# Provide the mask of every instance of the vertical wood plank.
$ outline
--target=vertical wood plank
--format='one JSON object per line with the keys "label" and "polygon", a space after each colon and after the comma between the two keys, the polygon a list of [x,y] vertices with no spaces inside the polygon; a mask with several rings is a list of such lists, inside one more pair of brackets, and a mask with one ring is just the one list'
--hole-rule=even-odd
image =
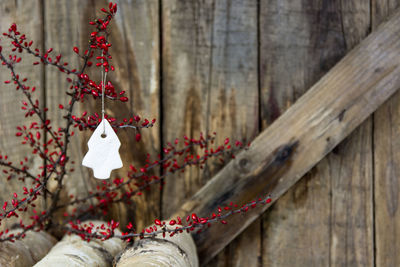
{"label": "vertical wood plank", "polygon": [[[206,118],[207,110],[207,89],[209,82],[211,54],[211,26],[214,21],[214,6],[212,1],[206,1],[202,3],[195,1],[171,1],[162,1],[162,25],[163,45],[162,50],[163,76],[163,137],[165,141],[172,141],[175,137],[180,138],[185,134],[192,136],[199,136],[200,132],[207,130]],[[197,168],[190,168],[183,174],[166,179],[163,196],[162,214],[166,219],[178,207],[180,202],[194,193],[201,184],[201,176]]]}
{"label": "vertical wood plank", "polygon": [[[398,91],[383,105],[374,113],[374,161],[375,169],[374,184],[375,232],[376,266],[398,266],[400,263],[400,257],[398,252],[400,249],[399,237],[400,239],[400,213],[398,209],[398,204],[400,200],[399,166],[400,160],[400,140],[399,136],[400,132],[400,114],[399,110],[400,100],[400,95]],[[372,12],[372,29],[374,30],[393,13],[396,8],[400,6],[400,1],[396,0],[371,0]]]}
{"label": "vertical wood plank", "polygon": [[[117,70],[106,77],[114,84],[118,91],[126,90],[131,101],[126,103],[106,101],[105,106],[108,115],[121,119],[137,114],[150,119],[158,117],[159,111],[159,39],[158,0],[142,1],[118,1],[118,12],[110,27],[110,41],[112,45],[111,52],[113,56],[112,61]],[[56,51],[62,51],[65,58],[69,58],[72,64],[77,63],[78,59],[71,49],[75,45],[84,49],[87,45],[91,28],[88,23],[92,19],[103,16],[99,9],[108,5],[108,1],[46,1],[46,44],[53,46]],[[158,155],[159,151],[159,133],[158,126],[142,131],[143,138],[139,143],[135,141],[136,132],[130,129],[117,131],[121,144],[120,153],[125,167],[113,173],[112,177],[125,177],[131,163],[136,166],[143,166],[147,153]],[[120,221],[123,226],[129,221],[133,221],[137,228],[141,228],[159,216],[159,202],[160,192],[156,187],[154,191],[141,197],[134,197],[132,206],[122,203],[114,206],[111,210],[109,216]],[[76,172],[69,177],[65,178],[68,195],[83,196],[89,191],[94,189],[96,185],[100,185],[101,181],[94,179],[90,170],[81,166],[82,157],[87,150],[87,142],[91,134],[91,131],[77,132],[72,142],[71,158],[75,161]],[[62,114],[58,109],[58,103],[65,101],[69,98],[64,93],[67,83],[57,70],[52,70],[46,73],[48,90],[47,97],[50,111],[54,118],[54,123],[60,123]],[[84,109],[91,113],[100,112],[101,101],[88,100],[84,105],[78,103],[74,112],[79,115]],[[87,69],[91,77],[100,79],[99,69]]]}
{"label": "vertical wood plank", "polygon": [[329,177],[331,184],[331,192],[332,196],[330,202],[330,266],[374,266],[373,208],[373,203],[372,198],[373,194],[372,177],[373,179],[372,134],[372,119],[370,118],[365,122],[347,139],[343,143],[339,145],[337,155],[332,154],[328,157],[330,174],[322,178]]}
{"label": "vertical wood plank", "polygon": [[[14,163],[18,163],[24,156],[28,156],[32,172],[36,174],[42,172],[37,168],[43,164],[43,160],[36,156],[31,156],[32,149],[27,145],[22,145],[23,138],[14,136],[17,131],[16,127],[23,125],[29,127],[31,122],[39,120],[35,117],[25,118],[25,112],[21,110],[22,102],[27,100],[21,91],[16,91],[15,86],[3,84],[3,81],[11,79],[10,71],[5,67],[1,65],[0,72],[0,131],[1,135],[0,142],[0,154],[7,154]],[[42,6],[40,0],[27,2],[21,1],[8,0],[0,2],[0,33],[7,32],[12,23],[16,23],[20,32],[26,34],[28,38],[35,41],[33,47],[41,48],[42,42]],[[33,66],[32,63],[37,60],[30,55],[22,54],[22,61],[16,67],[16,71],[22,77],[28,77],[27,85],[31,87],[36,86],[37,90],[33,97],[43,103],[42,99],[44,94],[44,89],[42,81],[42,70],[40,66]],[[1,175],[0,203],[8,201],[12,198],[12,193],[16,192],[20,195],[22,195],[24,185],[31,187],[31,182],[26,180],[26,185],[17,180],[6,181],[6,175]],[[21,213],[19,218],[15,220],[6,220],[2,222],[1,228],[8,227],[14,222],[19,222],[20,219],[30,221],[29,217],[33,214],[29,211],[26,213]],[[7,39],[2,36],[0,44],[3,48],[3,53],[10,52]]]}
{"label": "vertical wood plank", "polygon": [[[81,62],[79,58],[72,50],[74,46],[79,47],[81,51],[86,45],[88,41],[88,21],[94,17],[93,7],[89,1],[58,1],[44,0],[44,20],[45,34],[44,38],[45,49],[52,47],[55,55],[62,54],[62,60],[68,62],[71,69],[75,68],[79,69]],[[82,132],[74,128],[75,134],[70,140],[70,144],[68,149],[69,165],[76,170],[64,178],[65,188],[62,192],[62,201],[69,201],[69,195],[73,195],[77,197],[82,197],[95,188],[95,184],[89,173],[88,169],[82,166],[81,163],[83,157]],[[66,106],[70,98],[66,93],[71,84],[66,81],[66,75],[57,69],[47,65],[45,69],[46,103],[48,110],[47,117],[51,122],[54,129],[61,127],[65,127],[66,123],[64,117],[67,113],[59,108],[59,104]],[[78,103],[74,107],[74,114],[81,114],[82,104]],[[50,188],[56,185],[56,181],[49,180]],[[76,78],[72,75],[70,75],[71,80]]]}
{"label": "vertical wood plank", "polygon": [[[160,49],[159,34],[159,0],[146,1],[140,0],[133,1],[118,1],[119,11],[112,26],[113,34],[110,39],[113,43],[114,62],[118,69],[111,81],[122,90],[126,90],[129,94],[129,102],[125,107],[119,104],[110,106],[108,110],[113,116],[121,118],[137,114],[150,120],[154,118],[159,119],[160,109],[159,97],[160,93],[159,81],[160,77],[160,58],[159,53]],[[160,152],[160,121],[158,121],[153,128],[141,130],[142,139],[137,143],[135,139],[136,132],[132,130],[118,131],[123,145],[119,151],[124,158],[124,168],[118,171],[118,176],[123,177],[129,169],[129,162],[137,166],[144,166],[147,152],[155,158]],[[161,193],[157,184],[152,186],[150,192],[146,192],[141,196],[133,197],[134,206],[124,205],[120,206],[122,218],[135,222],[137,228],[141,229],[151,223],[160,216],[160,201]]]}
{"label": "vertical wood plank", "polygon": [[[311,171],[292,189],[287,192],[263,217],[263,266],[332,266],[355,265],[368,266],[373,265],[372,206],[372,161],[371,120],[368,120],[331,154]],[[365,1],[271,1],[261,1],[261,15],[260,19],[261,39],[260,67],[262,100],[262,115],[263,127],[266,127],[289,107],[299,97],[367,34],[370,25],[369,4]]]}
{"label": "vertical wood plank", "polygon": [[[217,143],[223,143],[224,138],[229,137],[233,140],[246,138],[248,141],[258,133],[258,93],[257,70],[257,1],[222,0],[192,1],[163,0],[162,4],[163,50],[163,135],[165,141],[171,141],[186,134],[190,137],[198,137],[200,132],[207,133],[217,132]],[[209,163],[203,173],[196,166],[189,169],[183,174],[168,178],[163,192],[163,217],[167,218],[189,197],[199,189],[220,167]],[[224,251],[218,259],[208,266],[222,265],[239,266],[238,263],[247,262],[248,266],[253,266],[257,263],[260,251],[259,246],[245,249],[250,237],[249,231],[246,237],[240,237],[236,244]],[[252,230],[251,237],[257,238],[259,232]],[[243,254],[238,253],[243,249]]]}
{"label": "vertical wood plank", "polygon": [[[332,196],[331,200],[330,259],[331,266],[374,266],[373,208],[373,163],[372,130],[373,120],[372,115],[350,135],[338,148],[340,162],[330,163],[331,175],[331,188]],[[345,42],[346,50],[349,51],[365,38],[370,31],[371,19],[370,3],[366,1],[341,1],[341,18],[342,32]],[[336,156],[331,152],[332,157]]]}

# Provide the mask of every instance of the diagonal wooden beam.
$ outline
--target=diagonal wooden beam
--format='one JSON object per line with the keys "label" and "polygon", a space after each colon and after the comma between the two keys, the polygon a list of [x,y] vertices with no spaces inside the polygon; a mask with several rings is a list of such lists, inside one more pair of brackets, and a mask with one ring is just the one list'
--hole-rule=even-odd
{"label": "diagonal wooden beam", "polygon": [[[174,216],[181,216],[193,212],[201,216],[207,216],[216,210],[218,206],[233,202],[239,204],[244,204],[264,194],[270,193],[274,201],[276,200],[292,186],[308,171],[322,159],[398,89],[400,82],[400,11],[398,10],[391,19],[380,27],[347,55],[289,109],[255,139],[249,149],[241,153],[225,167],[183,206]],[[247,212],[244,216],[236,215],[231,218],[228,225],[214,225],[199,234],[193,234],[198,250],[200,261],[205,264],[228,244],[271,205],[267,205]]]}

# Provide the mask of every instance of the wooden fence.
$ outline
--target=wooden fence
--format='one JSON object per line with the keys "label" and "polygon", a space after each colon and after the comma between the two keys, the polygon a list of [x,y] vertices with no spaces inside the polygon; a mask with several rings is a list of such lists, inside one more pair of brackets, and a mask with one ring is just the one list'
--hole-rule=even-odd
{"label": "wooden fence", "polygon": [[[107,113],[122,117],[133,113],[158,119],[157,126],[143,132],[143,142],[138,144],[130,130],[119,134],[123,144],[120,150],[126,167],[128,162],[143,163],[143,153],[159,153],[162,144],[184,135],[197,136],[202,132],[217,132],[220,143],[228,136],[232,139],[252,139],[275,120],[342,58],[392,13],[400,2],[395,0],[297,1],[283,0],[133,0],[119,2],[119,11],[112,26],[113,62],[118,70],[108,77],[118,87],[128,91],[130,102],[123,106],[107,103]],[[215,258],[206,266],[400,266],[400,211],[398,211],[400,183],[398,178],[400,162],[400,95],[396,94],[370,117]],[[55,1],[51,0],[21,1],[0,1],[0,26],[3,33],[13,21],[42,48],[52,47],[72,64],[78,64],[78,59],[71,50],[74,45],[84,47],[88,40],[89,28],[87,23],[107,1]],[[128,219],[136,221],[139,228],[152,221],[153,217],[168,217],[213,176],[222,166],[210,163],[204,171],[194,168],[179,177],[168,179],[163,189],[135,199],[135,206],[120,205],[113,210],[123,225]],[[14,127],[21,124],[23,117],[18,102],[21,97],[8,87],[2,85],[0,92],[0,149],[17,158],[30,152],[14,138]],[[66,83],[58,71],[41,67],[33,67],[28,63],[22,68],[40,89],[40,98],[49,108],[49,115],[55,125],[63,119],[57,105],[67,99],[65,93]],[[79,133],[73,144],[72,152],[77,172],[66,180],[69,194],[82,195],[98,184],[88,171],[80,166],[89,133]],[[82,110],[99,111],[98,102],[78,107]],[[13,184],[4,184],[0,190],[5,197],[13,188]],[[0,71],[0,80],[7,80],[8,71]],[[125,166],[117,175],[122,175],[128,170]]]}

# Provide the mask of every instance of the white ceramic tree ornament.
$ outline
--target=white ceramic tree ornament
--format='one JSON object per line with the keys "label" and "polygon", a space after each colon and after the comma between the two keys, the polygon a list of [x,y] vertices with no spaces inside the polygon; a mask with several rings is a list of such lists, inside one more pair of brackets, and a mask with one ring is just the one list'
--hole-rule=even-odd
{"label": "white ceramic tree ornament", "polygon": [[[88,142],[88,147],[89,149],[82,161],[82,165],[87,167],[92,168],[95,178],[102,179],[106,179],[110,178],[111,171],[122,167],[123,165],[119,153],[119,148],[121,144],[117,136],[109,123],[105,118],[104,100],[106,89],[106,82],[107,72],[102,68],[101,76],[103,81],[101,82],[102,88],[101,95],[102,111],[102,120],[95,130]],[[103,58],[102,57],[101,62],[104,67]]]}
{"label": "white ceramic tree ornament", "polygon": [[82,165],[93,169],[94,177],[100,179],[108,179],[110,176],[112,170],[120,168],[123,166],[119,153],[119,148],[121,144],[117,136],[111,126],[107,120],[103,118],[101,122],[96,129],[92,135],[88,142],[88,146],[89,150],[86,154],[82,161]]}

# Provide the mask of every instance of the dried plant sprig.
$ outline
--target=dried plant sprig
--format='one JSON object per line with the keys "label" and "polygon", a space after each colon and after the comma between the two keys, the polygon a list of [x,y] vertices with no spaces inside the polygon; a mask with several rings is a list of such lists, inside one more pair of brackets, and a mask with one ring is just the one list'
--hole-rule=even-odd
{"label": "dried plant sprig", "polygon": [[[106,240],[115,237],[131,242],[135,238],[151,238],[161,234],[161,235],[165,237],[167,233],[170,236],[184,232],[195,232],[200,233],[203,228],[210,227],[215,223],[219,222],[223,224],[227,224],[226,218],[236,214],[245,213],[250,209],[256,208],[258,206],[271,203],[272,199],[270,195],[268,195],[243,205],[239,209],[238,205],[231,203],[228,205],[223,207],[219,207],[218,210],[207,217],[201,217],[194,213],[188,215],[184,218],[179,217],[172,219],[167,223],[159,219],[154,219],[154,225],[143,229],[138,233],[130,222],[126,227],[127,231],[122,233],[121,235],[115,234],[115,229],[119,227],[119,223],[112,220],[106,225],[96,226],[86,223],[82,224],[79,220],[75,222],[70,221],[67,230],[70,233],[78,234],[82,239],[87,240],[95,239]],[[175,228],[171,228],[170,226],[175,226]]]}

